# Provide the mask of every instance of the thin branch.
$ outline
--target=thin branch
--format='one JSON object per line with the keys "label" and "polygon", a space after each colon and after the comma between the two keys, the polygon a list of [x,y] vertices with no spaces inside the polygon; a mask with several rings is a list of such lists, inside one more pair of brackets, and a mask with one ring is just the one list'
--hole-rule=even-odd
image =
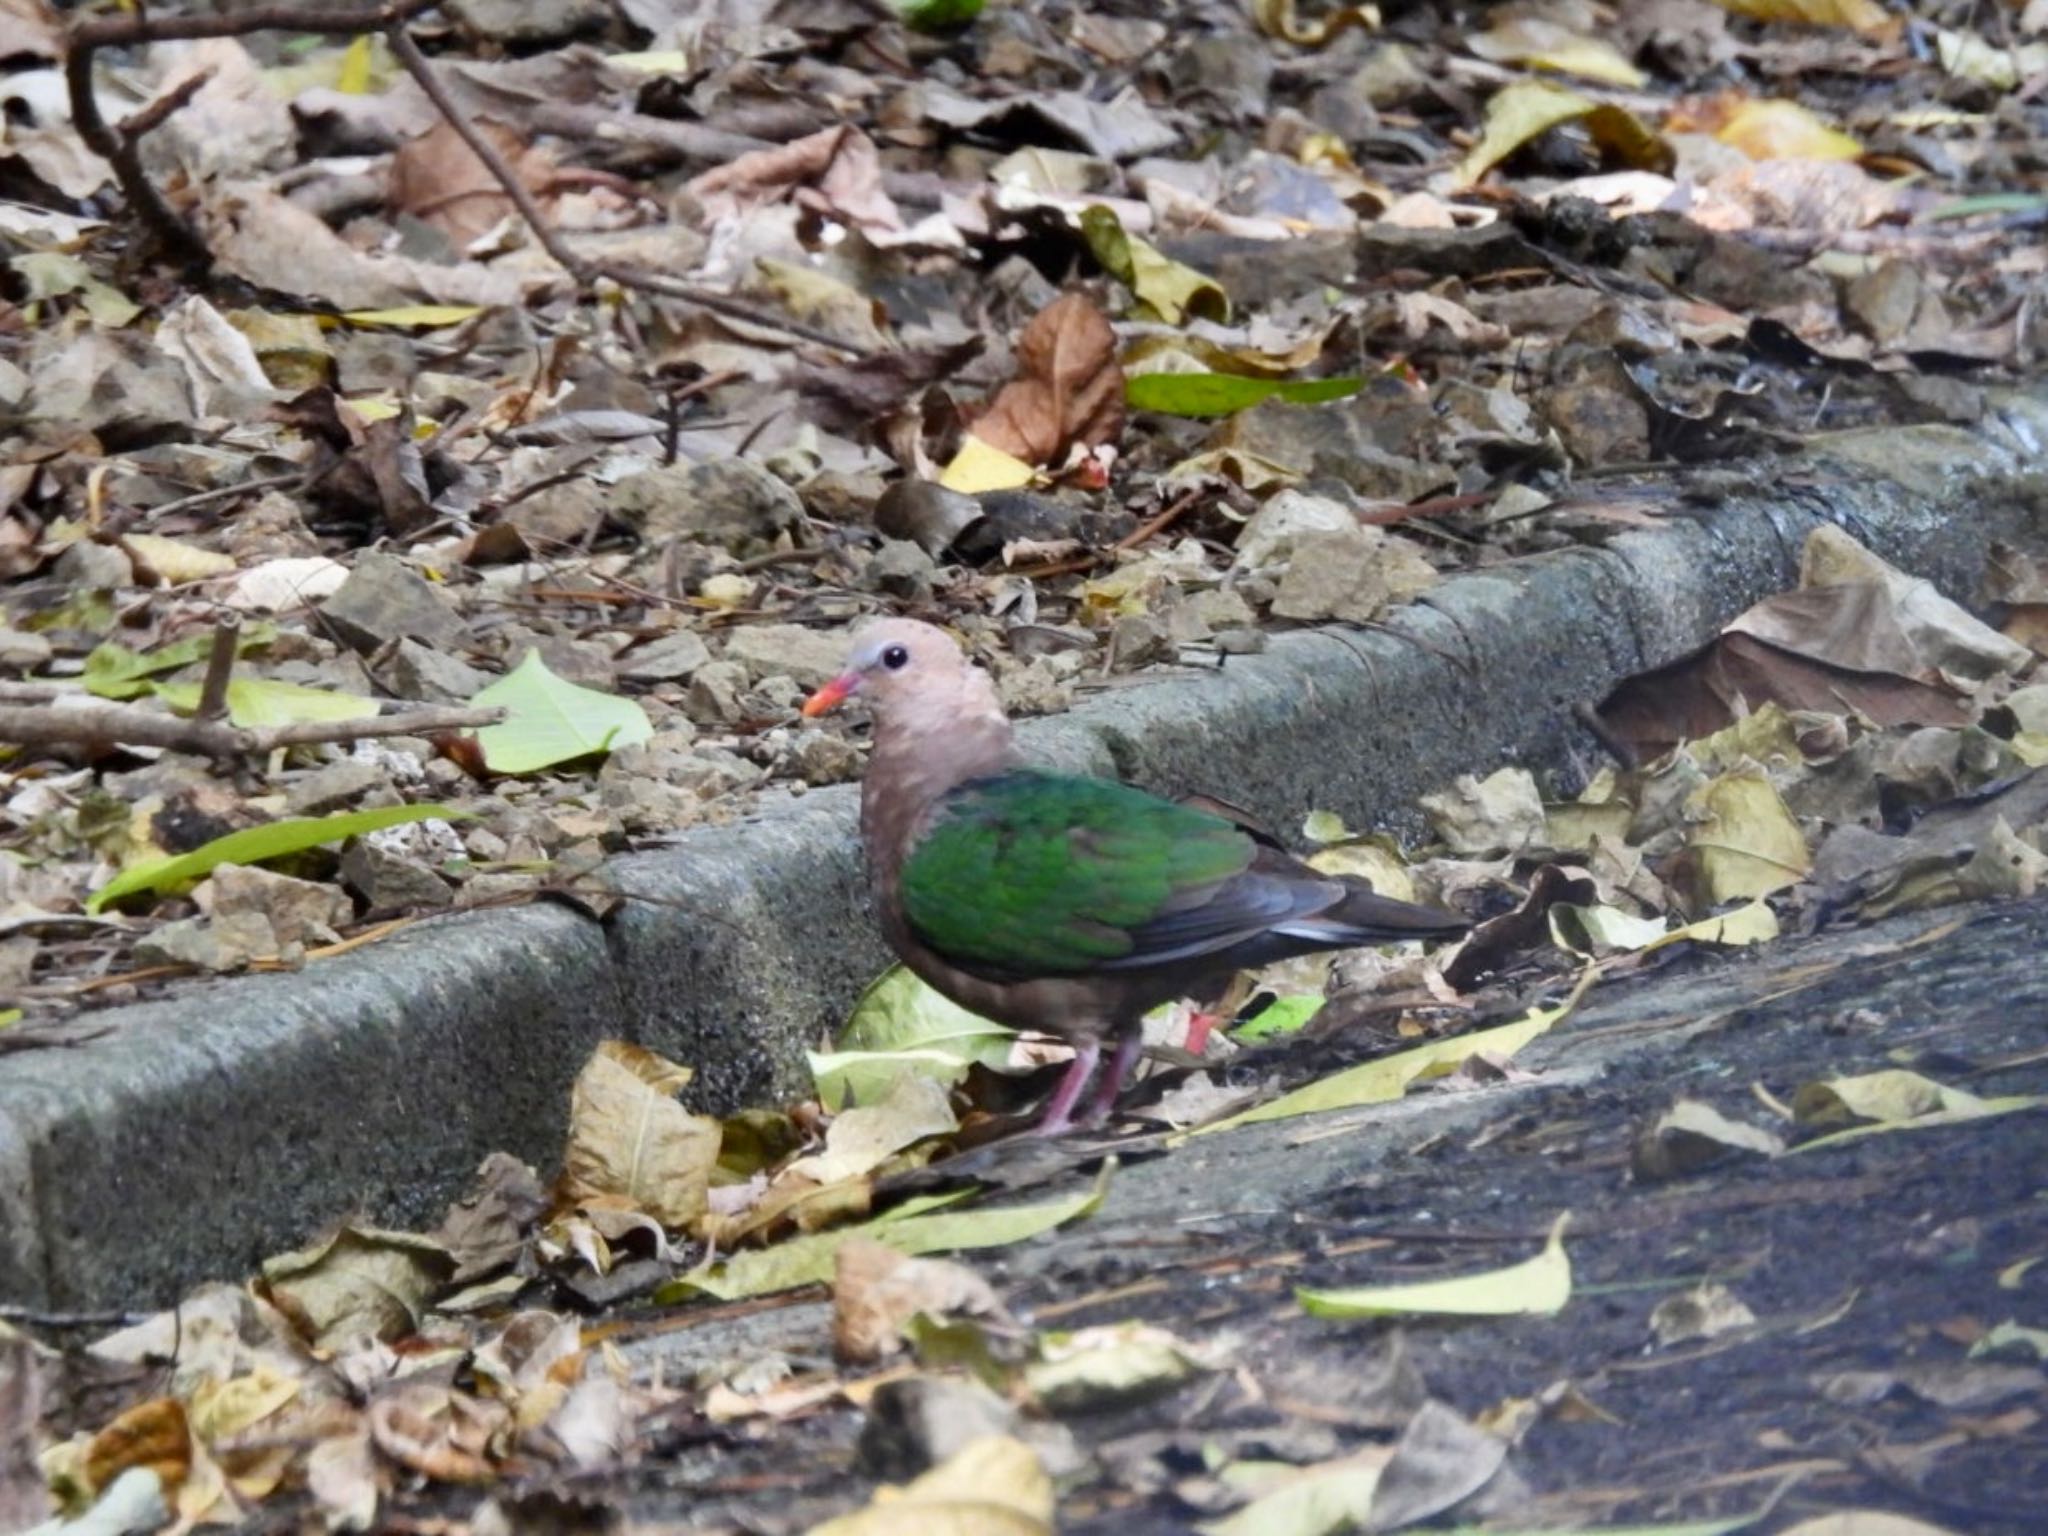
{"label": "thin branch", "polygon": [[179,258],[210,265],[212,255],[196,231],[172,208],[143,171],[140,161],[140,139],[187,102],[207,81],[201,74],[124,121],[118,130],[107,124],[93,89],[93,60],[98,49],[164,41],[237,37],[273,29],[330,36],[350,36],[380,31],[432,7],[438,0],[397,0],[369,10],[302,10],[288,4],[228,14],[158,17],[141,14],[97,18],[76,24],[70,31],[64,69],[72,120],[85,146],[108,162],[132,212]]}
{"label": "thin branch", "polygon": [[238,650],[241,624],[240,614],[230,611],[217,618],[194,719],[204,722],[219,722],[228,714],[228,691]]}
{"label": "thin branch", "polygon": [[284,747],[435,733],[491,725],[505,718],[503,709],[464,707],[433,708],[350,720],[297,722],[251,730],[216,721],[181,718],[139,706],[72,697],[48,704],[0,705],[0,741],[27,746],[98,745],[117,744],[161,748],[217,758],[263,754]]}

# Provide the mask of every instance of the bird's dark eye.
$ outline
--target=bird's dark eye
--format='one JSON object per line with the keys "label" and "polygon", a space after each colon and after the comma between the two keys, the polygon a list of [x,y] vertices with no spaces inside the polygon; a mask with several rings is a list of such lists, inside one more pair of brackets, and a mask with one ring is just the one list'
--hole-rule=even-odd
{"label": "bird's dark eye", "polygon": [[885,648],[881,654],[881,660],[884,666],[890,670],[900,670],[909,663],[909,653],[906,647],[900,644],[894,644]]}

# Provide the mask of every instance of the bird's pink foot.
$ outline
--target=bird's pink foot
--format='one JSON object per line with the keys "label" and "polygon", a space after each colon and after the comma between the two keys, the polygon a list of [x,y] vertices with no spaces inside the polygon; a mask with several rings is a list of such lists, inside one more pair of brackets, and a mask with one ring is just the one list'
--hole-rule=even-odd
{"label": "bird's pink foot", "polygon": [[1091,1039],[1076,1046],[1074,1058],[1050,1099],[1034,1134],[1046,1137],[1057,1136],[1069,1129],[1073,1122],[1073,1110],[1093,1073],[1099,1057],[1099,1044]]}
{"label": "bird's pink foot", "polygon": [[1204,1054],[1209,1037],[1222,1019],[1221,1013],[1195,1011],[1190,1014],[1184,1044],[1185,1048],[1189,1053],[1199,1056]]}
{"label": "bird's pink foot", "polygon": [[1133,1033],[1121,1037],[1081,1122],[1092,1126],[1108,1119],[1114,1110],[1118,1096],[1142,1053],[1143,1043],[1140,1035]]}

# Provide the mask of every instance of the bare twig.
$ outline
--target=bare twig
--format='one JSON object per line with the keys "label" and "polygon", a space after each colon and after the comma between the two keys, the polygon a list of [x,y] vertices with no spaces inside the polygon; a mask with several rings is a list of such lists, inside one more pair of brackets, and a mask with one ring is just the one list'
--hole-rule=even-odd
{"label": "bare twig", "polygon": [[217,758],[262,754],[283,747],[432,733],[485,726],[504,719],[504,710],[468,707],[433,708],[350,720],[297,722],[260,729],[245,729],[221,722],[181,718],[139,706],[71,696],[46,704],[0,705],[0,742],[29,746],[118,744],[161,748]]}
{"label": "bare twig", "polygon": [[388,4],[364,10],[301,9],[288,4],[221,15],[152,16],[145,13],[97,18],[79,23],[70,30],[64,68],[71,117],[85,146],[108,162],[131,210],[177,257],[207,265],[213,259],[203,240],[163,197],[141,168],[140,139],[185,103],[206,83],[206,75],[197,76],[124,121],[118,129],[107,125],[92,87],[92,63],[98,49],[153,42],[242,36],[273,29],[330,36],[352,36],[383,30],[432,6],[437,0],[393,0]]}
{"label": "bare twig", "polygon": [[228,691],[238,650],[241,624],[240,614],[230,611],[217,618],[194,719],[204,722],[216,722],[225,718],[228,712]]}
{"label": "bare twig", "polygon": [[0,1322],[55,1330],[130,1327],[148,1320],[152,1314],[119,1310],[67,1312],[43,1310],[20,1305],[0,1304]]}

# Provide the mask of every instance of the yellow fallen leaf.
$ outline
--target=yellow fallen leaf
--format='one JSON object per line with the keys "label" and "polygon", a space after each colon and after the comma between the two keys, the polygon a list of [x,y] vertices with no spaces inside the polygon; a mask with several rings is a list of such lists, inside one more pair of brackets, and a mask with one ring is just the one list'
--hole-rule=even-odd
{"label": "yellow fallen leaf", "polygon": [[986,491],[1019,488],[1030,485],[1036,476],[1036,471],[1031,465],[996,448],[970,434],[964,438],[960,449],[941,473],[938,483],[948,489],[968,494],[976,494]]}
{"label": "yellow fallen leaf", "polygon": [[1096,204],[1081,214],[1081,228],[1092,253],[1105,269],[1127,287],[1142,304],[1168,325],[1179,326],[1189,315],[1223,324],[1229,322],[1231,307],[1226,291],[1211,277],[1170,258],[1149,243],[1126,232],[1112,209]]}
{"label": "yellow fallen leaf", "polygon": [[882,1487],[867,1508],[811,1527],[806,1536],[1051,1536],[1054,1510],[1053,1485],[1034,1451],[1020,1440],[1006,1436],[990,1436],[970,1442],[944,1462],[903,1487]]}
{"label": "yellow fallen leaf", "polygon": [[1717,0],[1729,12],[1765,22],[1780,22],[1816,26],[1852,28],[1859,31],[1879,31],[1889,24],[1891,18],[1876,0]]}
{"label": "yellow fallen leaf", "polygon": [[404,328],[440,328],[461,323],[485,312],[481,305],[418,304],[388,308],[345,311],[339,318],[353,325]]}
{"label": "yellow fallen leaf", "polygon": [[1752,100],[1738,106],[1714,135],[1717,140],[1737,149],[1752,159],[1854,160],[1864,152],[1859,140],[1834,128],[1799,103],[1783,100]]}
{"label": "yellow fallen leaf", "polygon": [[1628,89],[1640,89],[1648,77],[1605,40],[1578,35],[1555,21],[1527,14],[1510,16],[1467,40],[1467,46],[1477,57],[1501,64],[1520,64],[1602,82]]}
{"label": "yellow fallen leaf", "polygon": [[1502,88],[1488,103],[1481,138],[1456,170],[1457,185],[1470,187],[1496,165],[1540,135],[1567,122],[1580,121],[1606,157],[1630,168],[1667,172],[1675,162],[1675,153],[1657,132],[1617,105],[1602,103],[1555,84],[1537,80],[1521,80]]}
{"label": "yellow fallen leaf", "polygon": [[1710,779],[1688,798],[1687,813],[1697,819],[1687,836],[1693,899],[1701,906],[1714,906],[1730,900],[1759,898],[1795,883],[1811,869],[1811,858],[1803,832],[1764,772],[1752,764]]}
{"label": "yellow fallen leaf", "polygon": [[1438,1041],[1364,1063],[1315,1082],[1238,1115],[1179,1134],[1167,1141],[1170,1148],[1190,1139],[1249,1124],[1399,1100],[1414,1081],[1447,1075],[1480,1051],[1503,1058],[1514,1054],[1566,1016],[1583,996],[1597,972],[1589,965],[1565,1001],[1553,1008],[1531,1010],[1524,1018],[1496,1027]]}
{"label": "yellow fallen leaf", "polygon": [[771,1293],[831,1279],[836,1269],[838,1248],[850,1238],[864,1236],[911,1255],[1006,1245],[1024,1240],[1091,1213],[1101,1203],[1116,1164],[1113,1157],[1105,1162],[1094,1188],[1076,1195],[1042,1204],[906,1215],[902,1207],[861,1225],[797,1237],[765,1249],[736,1254],[722,1262],[675,1277],[656,1292],[657,1303],[667,1306],[699,1293],[726,1301]]}
{"label": "yellow fallen leaf", "polygon": [[721,1146],[720,1122],[688,1111],[673,1096],[691,1079],[691,1071],[637,1045],[610,1040],[601,1042],[576,1079],[572,1094],[570,1127],[562,1178],[565,1196],[571,1203],[604,1198],[622,1199],[669,1227],[683,1226],[705,1209],[710,1176]]}
{"label": "yellow fallen leaf", "polygon": [[1260,31],[1304,47],[1320,47],[1348,28],[1376,31],[1380,28],[1381,18],[1378,7],[1368,4],[1341,7],[1313,21],[1303,21],[1296,15],[1295,0],[1253,0],[1253,17]]}
{"label": "yellow fallen leaf", "polygon": [[1554,1221],[1544,1249],[1537,1257],[1499,1270],[1442,1280],[1390,1286],[1326,1290],[1296,1289],[1296,1300],[1313,1316],[1341,1319],[1394,1315],[1506,1316],[1555,1314],[1570,1300],[1572,1281],[1570,1263],[1561,1239],[1570,1216],[1567,1211]]}
{"label": "yellow fallen leaf", "polygon": [[144,533],[132,533],[124,536],[121,542],[131,556],[150,568],[168,585],[176,586],[233,571],[237,568],[235,558],[220,552],[206,549],[169,537]]}
{"label": "yellow fallen leaf", "polygon": [[1808,1126],[1839,1126],[1859,1122],[1897,1123],[1936,1113],[1980,1112],[1986,1100],[1905,1069],[1891,1069],[1805,1084],[1795,1094],[1792,1105],[1794,1118]]}

